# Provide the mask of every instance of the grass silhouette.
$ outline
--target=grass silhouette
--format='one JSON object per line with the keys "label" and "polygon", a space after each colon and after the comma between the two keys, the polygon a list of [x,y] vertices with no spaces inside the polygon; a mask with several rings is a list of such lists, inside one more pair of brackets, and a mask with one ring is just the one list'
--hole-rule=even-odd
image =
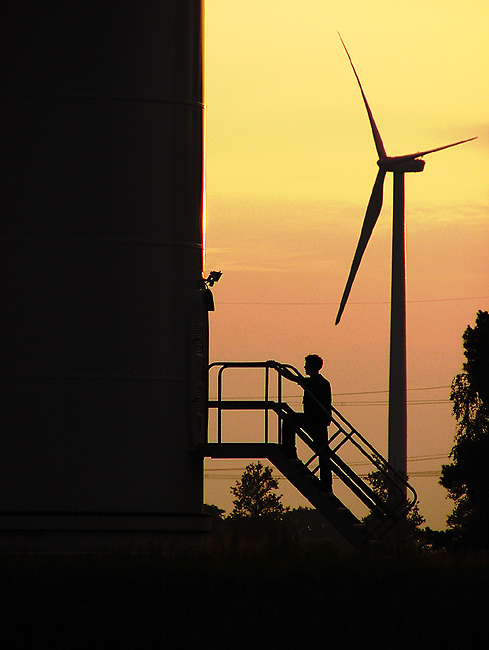
{"label": "grass silhouette", "polygon": [[339,643],[342,648],[372,647],[421,648],[425,647],[462,648],[476,647],[489,603],[488,588],[489,556],[376,556],[360,554],[342,556],[328,548],[313,547],[294,551],[269,548],[247,554],[233,550],[175,554],[58,556],[0,556],[2,639],[4,648],[57,647],[70,649],[91,647],[150,648],[168,647],[169,642],[177,648],[277,648],[297,644],[322,644],[327,648]]}

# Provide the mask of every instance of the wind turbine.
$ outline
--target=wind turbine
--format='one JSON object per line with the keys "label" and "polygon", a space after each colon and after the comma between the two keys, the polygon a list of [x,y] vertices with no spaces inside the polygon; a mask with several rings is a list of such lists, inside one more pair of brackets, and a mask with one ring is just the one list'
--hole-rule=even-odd
{"label": "wind turbine", "polygon": [[404,174],[410,172],[421,172],[425,166],[422,156],[476,139],[472,138],[436,148],[401,156],[391,157],[387,156],[381,137],[368,103],[359,78],[345,44],[339,33],[340,40],[346,52],[359,86],[368,116],[378,156],[377,164],[379,168],[367,208],[359,239],[336,319],[335,324],[339,323],[363,255],[381,210],[383,199],[383,184],[387,172],[394,172],[393,193],[393,220],[392,253],[390,345],[388,456],[388,462],[402,475],[407,476],[407,416],[406,339],[405,236],[405,191]]}

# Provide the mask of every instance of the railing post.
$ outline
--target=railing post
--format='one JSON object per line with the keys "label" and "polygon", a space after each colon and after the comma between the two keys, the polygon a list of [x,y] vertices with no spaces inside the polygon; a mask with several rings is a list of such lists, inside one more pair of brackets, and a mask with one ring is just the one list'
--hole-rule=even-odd
{"label": "railing post", "polygon": [[264,411],[265,421],[265,443],[268,443],[268,435],[269,415],[268,411],[269,385],[269,368],[267,364],[265,367],[265,407]]}
{"label": "railing post", "polygon": [[[277,372],[277,397],[279,405],[283,404],[282,403],[282,377],[280,373],[281,372]],[[282,444],[282,433],[281,418],[279,417],[277,418],[278,428],[277,437],[279,444]]]}
{"label": "railing post", "polygon": [[217,410],[218,424],[217,422],[218,430],[218,443],[220,444],[222,441],[222,405],[221,407],[222,401],[222,374],[225,366],[221,366],[218,373],[218,391],[217,396],[218,406]]}

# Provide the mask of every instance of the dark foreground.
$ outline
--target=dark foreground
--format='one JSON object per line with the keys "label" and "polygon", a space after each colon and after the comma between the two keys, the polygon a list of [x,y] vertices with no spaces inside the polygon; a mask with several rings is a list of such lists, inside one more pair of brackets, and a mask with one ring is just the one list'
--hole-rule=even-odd
{"label": "dark foreground", "polygon": [[261,553],[250,557],[234,554],[111,556],[0,556],[1,638],[3,648],[158,648],[313,648],[403,648],[468,649],[478,647],[486,626],[489,607],[489,559],[485,557],[339,557],[332,552],[310,551],[306,553]]}

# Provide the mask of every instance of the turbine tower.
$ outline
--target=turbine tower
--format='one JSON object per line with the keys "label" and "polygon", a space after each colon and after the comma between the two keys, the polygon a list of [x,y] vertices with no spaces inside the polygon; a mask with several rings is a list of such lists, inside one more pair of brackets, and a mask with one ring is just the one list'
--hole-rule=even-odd
{"label": "turbine tower", "polygon": [[390,350],[388,442],[388,462],[402,475],[407,476],[407,415],[406,334],[406,294],[405,271],[405,191],[404,174],[410,172],[421,172],[425,166],[422,156],[467,142],[477,138],[471,138],[439,147],[411,154],[393,157],[387,156],[381,137],[368,103],[359,78],[345,44],[339,35],[358,83],[368,116],[378,156],[377,164],[379,168],[367,208],[359,239],[336,319],[335,324],[339,323],[347,301],[363,255],[381,210],[383,199],[383,184],[387,172],[394,172],[393,191],[393,224],[392,249],[391,306]]}

